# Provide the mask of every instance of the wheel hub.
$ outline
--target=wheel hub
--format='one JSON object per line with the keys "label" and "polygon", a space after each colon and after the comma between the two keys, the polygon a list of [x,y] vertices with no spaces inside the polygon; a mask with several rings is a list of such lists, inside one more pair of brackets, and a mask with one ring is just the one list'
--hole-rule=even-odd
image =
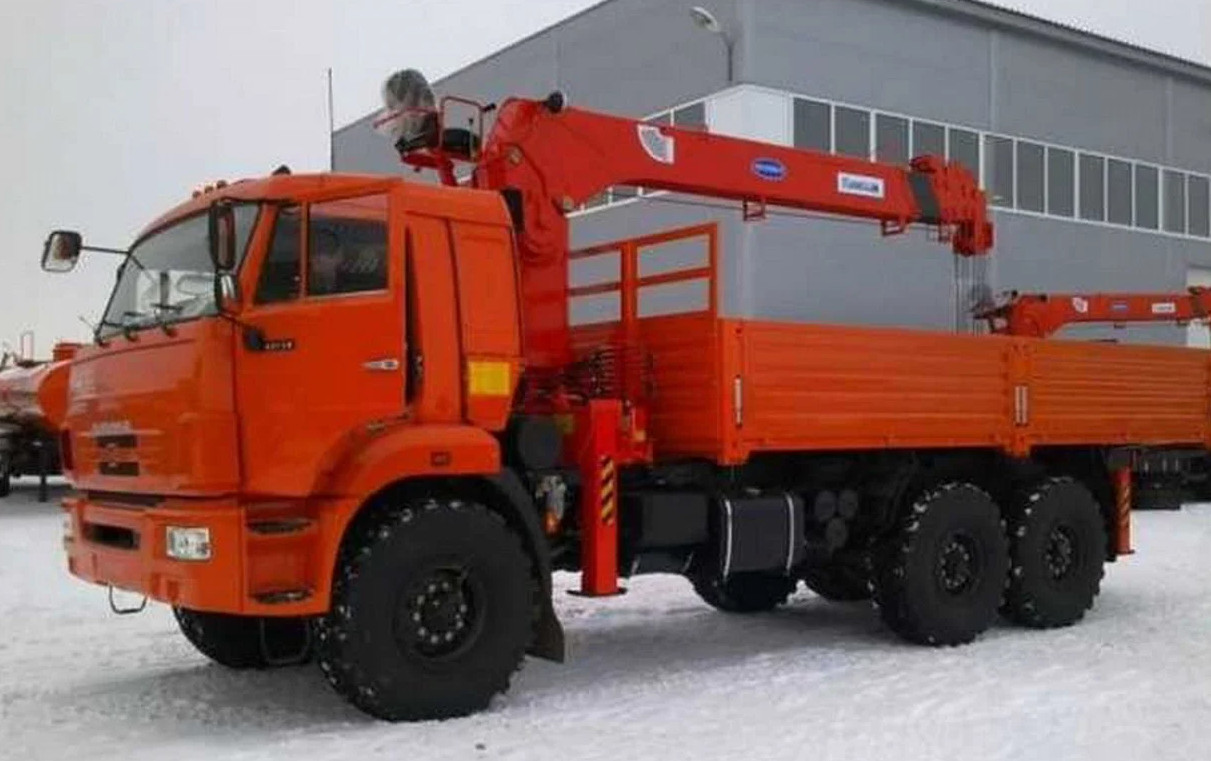
{"label": "wheel hub", "polygon": [[1070,530],[1063,526],[1057,526],[1049,533],[1047,542],[1044,552],[1044,561],[1052,580],[1060,580],[1070,575],[1076,564],[1076,545]]}
{"label": "wheel hub", "polygon": [[970,537],[963,534],[954,534],[943,544],[938,556],[937,578],[940,586],[947,594],[960,595],[972,588],[978,579],[979,572],[978,555],[975,543]]}
{"label": "wheel hub", "polygon": [[405,593],[399,610],[400,616],[397,626],[397,637],[406,649],[428,658],[439,658],[451,655],[461,650],[473,639],[478,615],[477,596],[464,568],[442,568],[425,575]]}

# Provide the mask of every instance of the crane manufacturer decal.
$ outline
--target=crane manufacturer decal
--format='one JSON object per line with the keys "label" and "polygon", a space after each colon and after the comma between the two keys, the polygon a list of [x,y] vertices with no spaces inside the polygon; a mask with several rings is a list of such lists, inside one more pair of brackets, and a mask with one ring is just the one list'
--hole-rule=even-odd
{"label": "crane manufacturer decal", "polygon": [[658,162],[671,165],[675,159],[675,144],[673,138],[664,134],[658,126],[644,124],[640,124],[636,126],[640,144],[649,157]]}
{"label": "crane manufacturer decal", "polygon": [[884,180],[878,177],[840,172],[837,178],[837,191],[842,194],[861,196],[871,198],[882,199],[886,198],[886,189]]}
{"label": "crane manufacturer decal", "polygon": [[752,162],[752,170],[755,175],[763,179],[773,181],[782,181],[787,175],[787,168],[782,162],[772,158],[758,158]]}

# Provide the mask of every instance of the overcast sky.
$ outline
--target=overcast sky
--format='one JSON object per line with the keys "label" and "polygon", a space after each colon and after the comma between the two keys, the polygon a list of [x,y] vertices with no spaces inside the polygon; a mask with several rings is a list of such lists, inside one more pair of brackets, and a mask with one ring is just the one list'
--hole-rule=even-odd
{"label": "overcast sky", "polygon": [[[0,209],[0,340],[16,345],[20,331],[35,329],[41,355],[56,338],[84,338],[89,334],[77,316],[95,320],[109,292],[115,261],[107,256],[87,256],[75,273],[61,277],[41,274],[37,260],[45,234],[54,227],[76,228],[97,245],[126,246],[142,226],[208,180],[260,175],[285,162],[297,170],[324,170],[328,154],[325,70],[335,69],[335,122],[344,124],[378,107],[378,87],[388,71],[411,65],[436,78],[587,7],[597,0],[120,0],[2,0],[0,11],[0,100],[6,112],[0,126],[0,179],[8,189]],[[1010,7],[1211,65],[1211,13],[1205,0],[1016,0]]]}

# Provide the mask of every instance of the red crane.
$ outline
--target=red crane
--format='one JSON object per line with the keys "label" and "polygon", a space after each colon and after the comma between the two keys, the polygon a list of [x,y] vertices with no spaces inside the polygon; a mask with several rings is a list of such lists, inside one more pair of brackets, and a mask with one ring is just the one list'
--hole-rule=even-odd
{"label": "red crane", "polygon": [[1091,323],[1116,324],[1170,322],[1182,324],[1211,317],[1211,290],[1193,286],[1186,294],[1175,293],[1012,294],[1006,302],[980,311],[977,316],[988,321],[991,331],[997,334],[1043,338],[1048,337],[1070,324]]}
{"label": "red crane", "polygon": [[[653,124],[567,107],[561,94],[555,93],[542,101],[513,99],[503,102],[490,135],[480,151],[480,136],[467,130],[446,128],[448,109],[459,106],[493,110],[458,98],[445,98],[421,135],[396,143],[404,162],[415,167],[437,169],[446,184],[455,184],[454,162],[474,162],[471,186],[505,192],[515,219],[521,258],[522,295],[528,305],[524,340],[529,368],[565,367],[570,357],[566,308],[569,254],[567,214],[607,187],[626,185],[743,202],[745,219],[761,218],[767,205],[876,221],[885,235],[899,234],[916,224],[933,227],[941,241],[951,243],[957,256],[986,255],[993,245],[993,227],[988,219],[986,197],[965,167],[931,156],[916,158],[908,167],[779,146],[706,132]],[[399,109],[379,121],[379,125],[408,116],[409,109]]]}

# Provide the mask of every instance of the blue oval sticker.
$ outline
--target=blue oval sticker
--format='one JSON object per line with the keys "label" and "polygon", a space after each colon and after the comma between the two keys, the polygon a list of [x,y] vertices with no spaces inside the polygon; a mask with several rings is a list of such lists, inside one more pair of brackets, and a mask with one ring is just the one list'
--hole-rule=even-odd
{"label": "blue oval sticker", "polygon": [[787,176],[787,170],[784,164],[776,159],[768,158],[759,158],[753,161],[752,168],[753,173],[764,179],[774,181],[781,181]]}

